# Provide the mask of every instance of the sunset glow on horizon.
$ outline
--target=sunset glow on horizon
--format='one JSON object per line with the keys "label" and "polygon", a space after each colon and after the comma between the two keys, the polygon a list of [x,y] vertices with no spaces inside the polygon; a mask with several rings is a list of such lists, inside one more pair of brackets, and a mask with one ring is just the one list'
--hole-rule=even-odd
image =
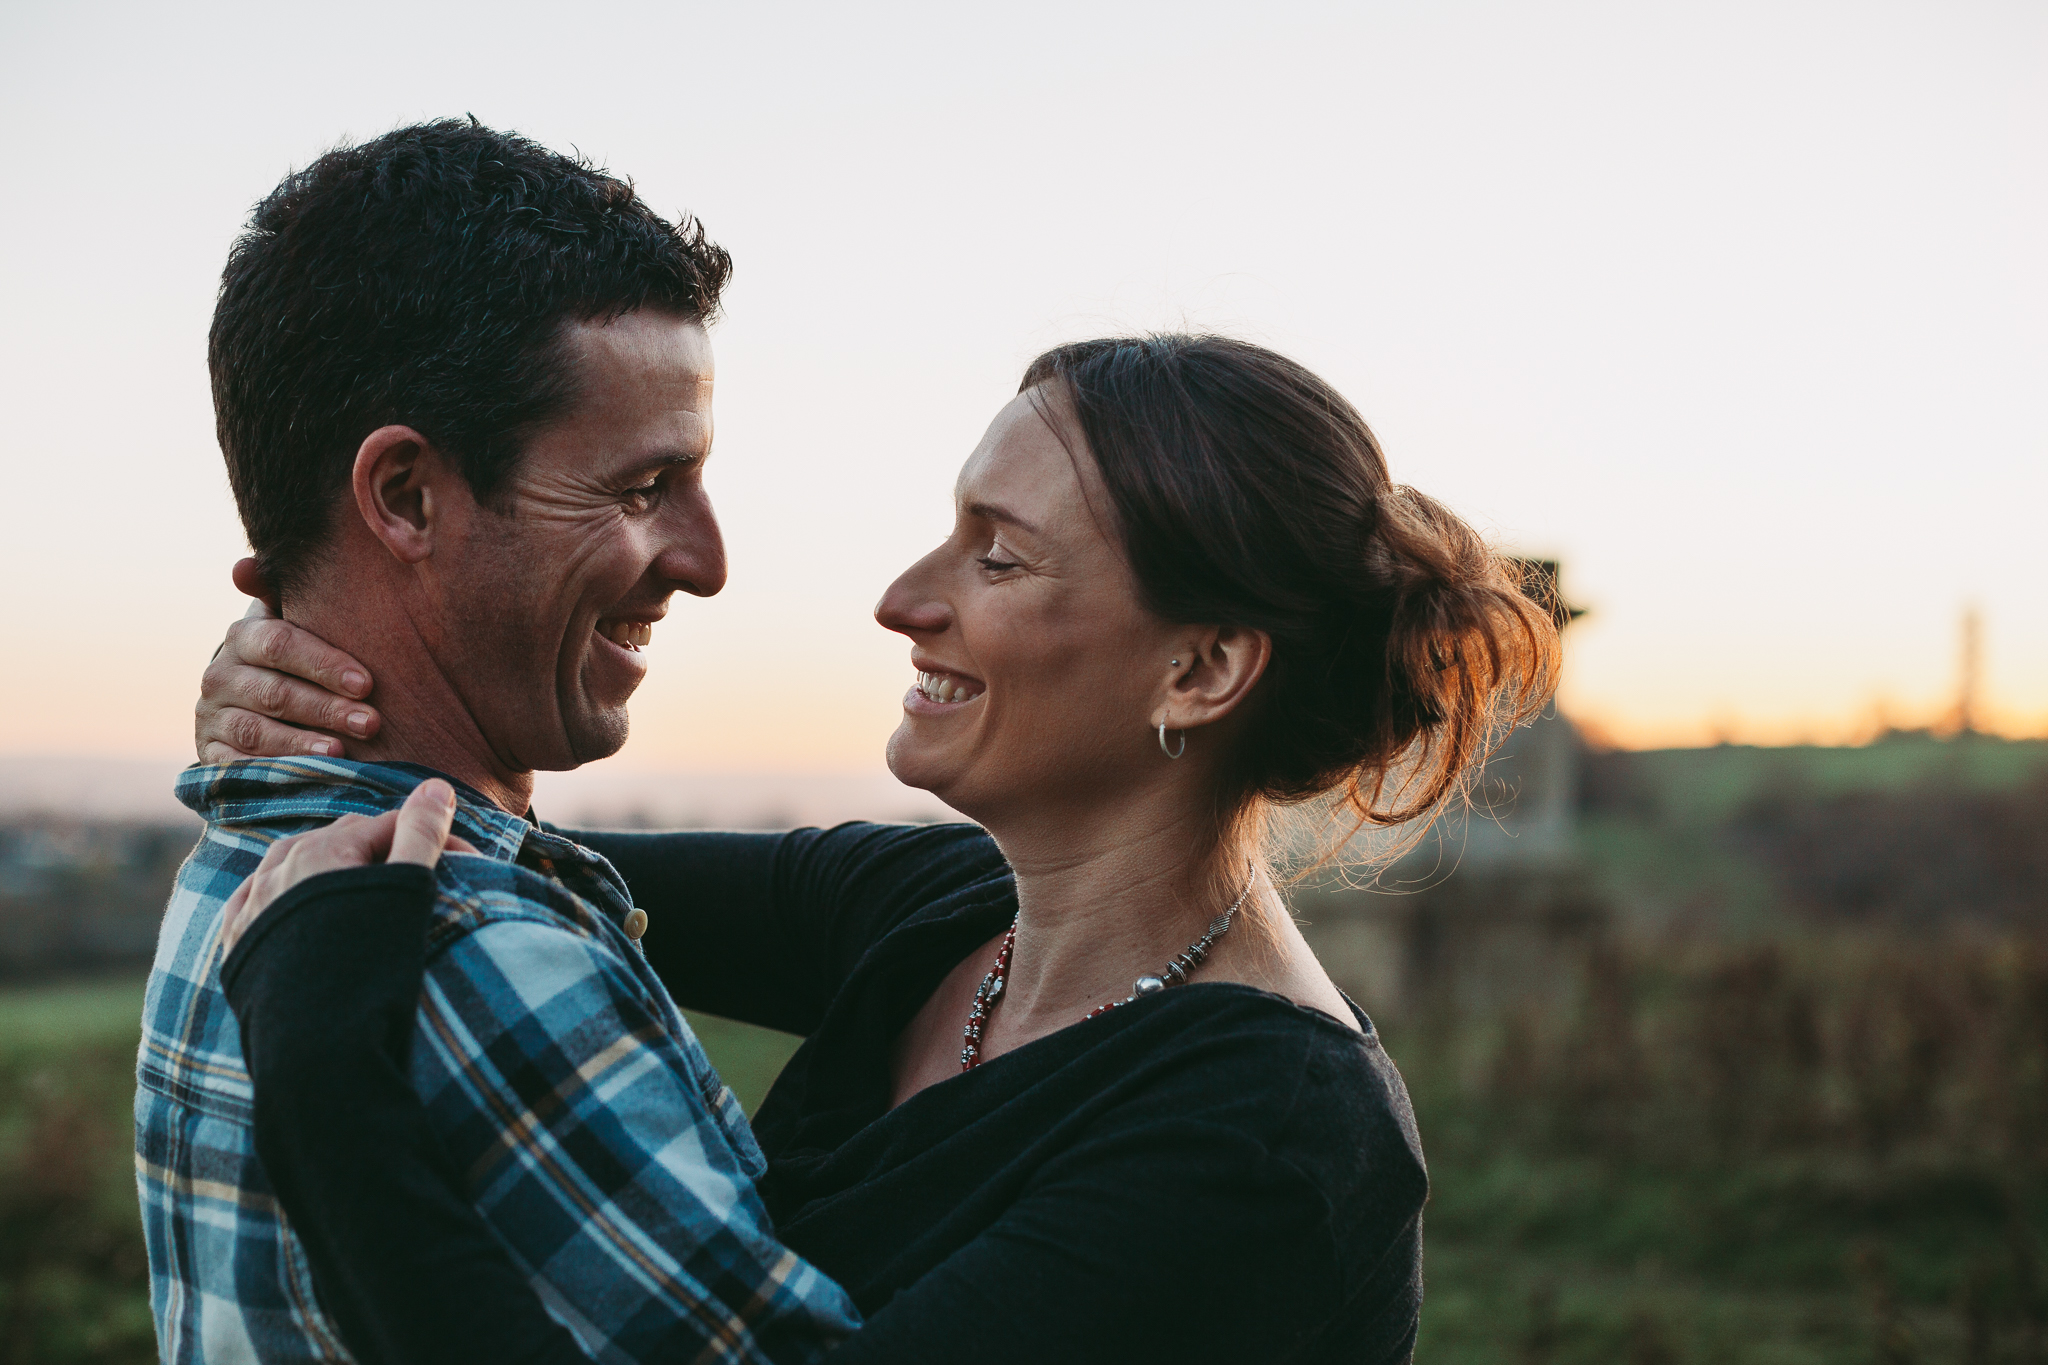
{"label": "sunset glow on horizon", "polygon": [[[15,643],[0,689],[0,753],[182,755],[200,668],[241,605],[227,571],[245,548],[213,437],[204,345],[220,265],[252,202],[323,149],[416,119],[468,112],[627,174],[659,212],[694,211],[737,261],[717,347],[717,452],[706,476],[729,538],[731,583],[715,600],[680,600],[656,631],[621,770],[874,772],[909,680],[908,646],[869,615],[890,579],[947,531],[953,475],[1037,351],[1086,334],[1191,327],[1239,334],[1303,360],[1361,407],[1400,479],[1444,500],[1513,552],[1561,560],[1565,596],[1589,614],[1569,628],[1562,708],[1604,744],[1859,743],[1884,730],[1952,724],[1966,609],[1984,623],[1978,728],[2012,736],[2048,735],[2048,608],[2039,510],[2048,499],[2048,10],[2014,4],[1392,7],[1054,6],[1014,20],[951,8],[501,7],[489,15],[367,5],[346,24],[278,8],[13,5],[0,25],[0,109],[48,167],[17,181],[5,219],[0,376],[13,529],[0,545],[0,626]],[[565,58],[564,24],[598,35],[601,59]]]}

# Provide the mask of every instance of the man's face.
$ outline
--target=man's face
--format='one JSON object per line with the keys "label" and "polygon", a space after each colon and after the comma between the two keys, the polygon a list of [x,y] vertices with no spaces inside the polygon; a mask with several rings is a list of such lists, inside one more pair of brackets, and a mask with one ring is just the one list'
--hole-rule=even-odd
{"label": "man's face", "polygon": [[628,736],[627,702],[647,670],[641,647],[677,590],[705,597],[720,591],[727,575],[722,535],[701,479],[712,441],[713,355],[702,324],[644,308],[606,324],[573,324],[565,340],[580,390],[572,410],[530,437],[497,511],[470,503],[449,519],[448,570],[435,577],[442,586],[440,660],[501,762],[517,770],[563,770],[616,753]]}

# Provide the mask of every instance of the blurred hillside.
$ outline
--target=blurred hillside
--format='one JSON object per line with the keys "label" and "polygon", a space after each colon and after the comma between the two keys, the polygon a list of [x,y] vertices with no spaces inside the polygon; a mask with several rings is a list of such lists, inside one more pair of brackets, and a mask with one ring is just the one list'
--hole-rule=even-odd
{"label": "blurred hillside", "polygon": [[1747,939],[1860,926],[1869,930],[2048,931],[2048,741],[1898,732],[1856,748],[1720,746],[1686,750],[1602,751],[1587,749],[1567,720],[1553,716],[1513,735],[1474,785],[1471,809],[1451,813],[1401,859],[1363,880],[1355,870],[1312,880],[1294,902],[1324,960],[1378,1017],[1399,1018],[1415,996],[1446,992],[1489,1006],[1570,988],[1588,943],[1613,939],[1644,946]]}
{"label": "blurred hillside", "polygon": [[1942,739],[1922,733],[1897,733],[1860,748],[1721,748],[1588,755],[1580,804],[1582,853],[1610,900],[1640,929],[1658,926],[1761,932],[1787,922],[2042,927],[2048,878],[2048,741],[2008,741],[1974,734]]}
{"label": "blurred hillside", "polygon": [[[1899,733],[1864,747],[1593,752],[1555,717],[1516,735],[1479,785],[1476,810],[1439,831],[1367,887],[1330,879],[1296,889],[1295,907],[1325,963],[1376,1018],[1411,1087],[1431,1169],[1426,1301],[1419,1358],[1428,1365],[1933,1365],[2048,1365],[2048,743]],[[18,792],[0,834],[0,1129],[0,1364],[153,1359],[126,1127],[141,984],[165,890],[197,826],[118,815],[27,814]],[[764,1092],[790,1041],[713,1019],[697,1021],[716,1063],[751,1098]],[[651,777],[611,815],[637,824],[678,799]],[[715,795],[772,821],[772,782]],[[804,819],[848,816],[813,786]]]}
{"label": "blurred hillside", "polygon": [[1422,1360],[1541,1362],[2048,1362],[2048,743],[1895,733],[1865,747],[1592,752],[1555,718],[1515,735],[1474,792],[1478,809],[1453,820],[1365,887],[1328,877],[1298,893],[1295,906],[1325,963],[1380,1021],[1414,1095],[1433,1178]]}
{"label": "blurred hillside", "polygon": [[199,822],[100,821],[33,814],[0,821],[0,980],[37,980],[147,964],[154,951],[157,927],[173,877],[198,836]]}
{"label": "blurred hillside", "polygon": [[[1859,748],[1721,746],[1691,750],[1588,751],[1567,722],[1554,718],[1514,735],[1475,789],[1473,811],[1446,821],[1369,890],[1309,890],[1297,907],[1324,931],[1319,945],[1338,962],[1360,959],[1351,979],[1378,1013],[1398,1013],[1396,993],[1434,923],[1597,922],[1627,935],[1750,935],[1825,923],[2038,925],[2048,876],[2048,741],[1900,733]],[[198,823],[166,796],[168,773],[81,769],[66,780],[16,761],[0,794],[0,979],[29,980],[146,963],[170,878],[197,835]],[[594,825],[771,827],[854,818],[944,818],[943,807],[886,779],[615,775],[554,783],[547,813]]]}

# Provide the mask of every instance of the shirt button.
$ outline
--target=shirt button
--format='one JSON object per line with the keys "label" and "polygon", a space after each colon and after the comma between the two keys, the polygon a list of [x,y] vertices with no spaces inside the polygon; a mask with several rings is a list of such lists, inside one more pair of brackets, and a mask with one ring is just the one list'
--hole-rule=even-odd
{"label": "shirt button", "polygon": [[645,910],[635,907],[628,912],[623,921],[623,929],[628,938],[637,941],[642,937],[648,926],[649,918]]}

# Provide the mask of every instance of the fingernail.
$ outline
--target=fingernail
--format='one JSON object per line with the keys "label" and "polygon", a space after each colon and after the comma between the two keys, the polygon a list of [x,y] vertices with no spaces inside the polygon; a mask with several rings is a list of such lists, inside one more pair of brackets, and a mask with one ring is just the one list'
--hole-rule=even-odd
{"label": "fingernail", "polygon": [[324,756],[331,756],[335,751],[335,742],[323,739],[314,741],[309,746],[312,753]]}
{"label": "fingernail", "polygon": [[359,696],[367,692],[369,685],[369,679],[363,673],[353,670],[347,670],[341,675],[345,691],[353,695]]}
{"label": "fingernail", "polygon": [[346,719],[347,727],[357,734],[368,735],[370,718],[369,713],[365,711],[357,711],[349,714]]}
{"label": "fingernail", "polygon": [[456,803],[455,793],[449,784],[436,780],[434,784],[437,789],[433,794],[435,801],[445,809],[452,809]]}

